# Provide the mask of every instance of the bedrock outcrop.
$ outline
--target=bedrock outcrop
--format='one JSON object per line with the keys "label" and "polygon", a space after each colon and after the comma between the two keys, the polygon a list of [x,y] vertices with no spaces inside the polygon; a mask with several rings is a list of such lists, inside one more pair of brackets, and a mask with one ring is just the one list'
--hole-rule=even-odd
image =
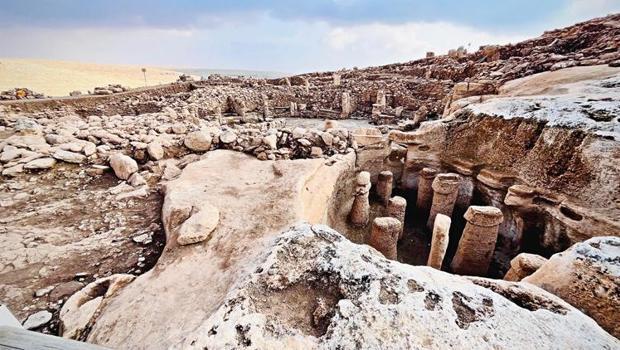
{"label": "bedrock outcrop", "polygon": [[238,289],[228,295],[226,302],[177,347],[182,348],[234,349],[241,348],[259,349],[276,348],[299,349],[357,349],[361,348],[422,349],[470,348],[481,349],[526,348],[530,347],[554,349],[612,349],[620,346],[620,342],[600,328],[594,321],[552,294],[531,285],[479,278],[468,278],[452,275],[427,267],[411,266],[388,260],[368,246],[353,244],[337,232],[324,225],[299,224],[280,236],[255,270]]}
{"label": "bedrock outcrop", "polygon": [[[93,325],[86,341],[114,348],[135,349],[183,348],[191,344],[190,338],[196,335],[196,331],[222,304],[230,291],[259,264],[258,258],[280,232],[299,220],[306,220],[313,223],[324,222],[339,178],[352,170],[356,154],[338,155],[331,159],[308,159],[288,161],[262,161],[235,151],[216,150],[206,153],[202,160],[189,164],[178,178],[166,184],[162,218],[166,234],[166,246],[155,267],[109,298]],[[196,226],[193,217],[200,214],[201,210],[214,207],[219,211],[219,222],[203,242],[179,246],[178,237],[187,220],[192,221],[192,227]]]}
{"label": "bedrock outcrop", "polygon": [[554,255],[535,272],[530,276],[526,277],[523,281],[536,285],[558,296],[594,319],[605,329],[616,337],[620,337],[620,321],[616,312],[620,307],[620,237],[596,237],[574,245],[566,251]]}

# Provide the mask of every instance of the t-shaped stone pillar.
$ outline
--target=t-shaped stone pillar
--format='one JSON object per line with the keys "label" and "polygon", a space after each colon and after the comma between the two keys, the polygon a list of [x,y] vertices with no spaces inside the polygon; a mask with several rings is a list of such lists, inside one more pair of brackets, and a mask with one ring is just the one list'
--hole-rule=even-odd
{"label": "t-shaped stone pillar", "polygon": [[353,203],[350,214],[350,220],[353,225],[358,226],[364,226],[368,224],[369,218],[369,212],[370,208],[368,196],[371,187],[370,176],[370,172],[362,171],[356,176],[356,186],[354,194],[355,197]]}
{"label": "t-shaped stone pillar", "polygon": [[503,220],[503,215],[500,209],[489,206],[470,206],[464,216],[467,222],[465,227],[456,252],[451,264],[452,271],[459,274],[483,276],[487,274],[488,270],[498,237],[498,229]]}
{"label": "t-shaped stone pillar", "polygon": [[436,269],[441,270],[442,264],[448,247],[449,239],[449,232],[451,224],[451,218],[442,214],[437,214],[434,223],[430,253],[427,261],[427,265]]}
{"label": "t-shaped stone pillar", "polygon": [[397,244],[399,232],[402,228],[400,221],[391,217],[380,217],[374,219],[372,225],[370,240],[369,244],[383,254],[387,258],[393,260],[397,260]]}
{"label": "t-shaped stone pillar", "polygon": [[383,171],[379,173],[376,188],[376,192],[378,197],[380,201],[383,205],[387,205],[392,193],[393,179],[393,173],[390,171]]}
{"label": "t-shaped stone pillar", "polygon": [[426,219],[429,213],[432,202],[433,197],[433,193],[432,184],[434,179],[437,174],[437,170],[430,168],[424,168],[419,172],[418,184],[418,188],[416,206],[418,216],[421,218],[421,221]]}
{"label": "t-shaped stone pillar", "polygon": [[460,178],[458,174],[452,173],[443,173],[436,176],[432,183],[433,194],[432,203],[427,223],[427,227],[430,231],[433,227],[436,215],[441,214],[451,217],[458,194],[458,191],[460,183]]}
{"label": "t-shaped stone pillar", "polygon": [[398,238],[402,238],[403,234],[405,218],[406,208],[407,202],[405,198],[398,196],[390,198],[387,205],[387,216],[395,218],[401,223],[401,229]]}

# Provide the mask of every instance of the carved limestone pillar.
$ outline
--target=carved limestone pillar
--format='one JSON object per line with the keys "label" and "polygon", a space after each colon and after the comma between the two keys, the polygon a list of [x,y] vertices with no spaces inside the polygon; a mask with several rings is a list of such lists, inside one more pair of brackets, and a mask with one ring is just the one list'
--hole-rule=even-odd
{"label": "carved limestone pillar", "polygon": [[427,223],[427,227],[430,231],[433,227],[436,215],[441,214],[451,217],[458,194],[458,191],[460,183],[460,175],[453,173],[444,173],[436,175],[432,185],[433,193],[433,197],[428,219]]}
{"label": "carved limestone pillar", "polygon": [[358,226],[364,226],[368,224],[370,206],[368,197],[371,186],[370,177],[370,172],[362,171],[356,176],[356,186],[354,194],[355,197],[353,203],[350,214],[350,220],[353,225]]}
{"label": "carved limestone pillar", "polygon": [[503,220],[503,215],[500,209],[488,206],[471,206],[467,211],[464,216],[467,222],[464,230],[458,245],[457,251],[451,263],[452,271],[459,274],[483,276],[487,274],[488,270],[497,240],[499,226]]}
{"label": "carved limestone pillar", "polygon": [[371,231],[370,241],[369,244],[383,254],[387,258],[393,260],[397,260],[397,244],[399,232],[401,229],[401,223],[397,219],[390,217],[380,217],[373,220]]}
{"label": "carved limestone pillar", "polygon": [[426,221],[431,207],[433,197],[433,193],[432,184],[434,179],[437,174],[437,170],[430,168],[424,168],[419,172],[418,183],[418,188],[416,204],[416,212],[421,221]]}
{"label": "carved limestone pillar", "polygon": [[387,205],[392,193],[393,181],[393,173],[390,171],[383,171],[378,174],[378,178],[376,188],[376,193],[380,201],[384,206]]}
{"label": "carved limestone pillar", "polygon": [[435,219],[432,236],[431,248],[427,263],[427,265],[436,269],[441,270],[442,264],[448,247],[449,239],[449,232],[451,224],[451,218],[442,214],[438,214]]}
{"label": "carved limestone pillar", "polygon": [[404,229],[407,202],[405,198],[398,196],[396,196],[389,199],[387,206],[387,216],[395,218],[401,223],[401,229],[398,238],[402,238]]}

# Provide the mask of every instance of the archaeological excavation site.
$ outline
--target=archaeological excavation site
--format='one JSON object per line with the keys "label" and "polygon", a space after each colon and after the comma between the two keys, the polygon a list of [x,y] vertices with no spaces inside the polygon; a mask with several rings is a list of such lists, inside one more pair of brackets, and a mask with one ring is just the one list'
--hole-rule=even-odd
{"label": "archaeological excavation site", "polygon": [[25,336],[36,349],[620,349],[620,13],[551,31],[519,43],[432,53],[412,62],[287,76],[272,79],[213,75],[200,79],[184,75],[175,83],[140,88],[100,87],[95,92],[52,99],[21,87],[4,93],[0,114],[0,348],[21,349],[14,340]]}

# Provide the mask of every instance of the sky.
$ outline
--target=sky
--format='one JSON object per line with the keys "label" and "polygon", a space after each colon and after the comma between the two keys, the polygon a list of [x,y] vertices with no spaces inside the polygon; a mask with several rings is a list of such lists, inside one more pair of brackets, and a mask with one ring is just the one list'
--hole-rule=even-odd
{"label": "sky", "polygon": [[369,66],[408,61],[423,57],[428,50],[440,54],[462,45],[475,51],[480,45],[513,43],[541,35],[544,31],[566,26],[592,18],[620,12],[620,0],[325,0],[253,0],[225,1],[203,0],[28,0],[0,0],[0,57],[33,58],[120,64],[132,64],[179,68],[242,69],[297,73]]}

